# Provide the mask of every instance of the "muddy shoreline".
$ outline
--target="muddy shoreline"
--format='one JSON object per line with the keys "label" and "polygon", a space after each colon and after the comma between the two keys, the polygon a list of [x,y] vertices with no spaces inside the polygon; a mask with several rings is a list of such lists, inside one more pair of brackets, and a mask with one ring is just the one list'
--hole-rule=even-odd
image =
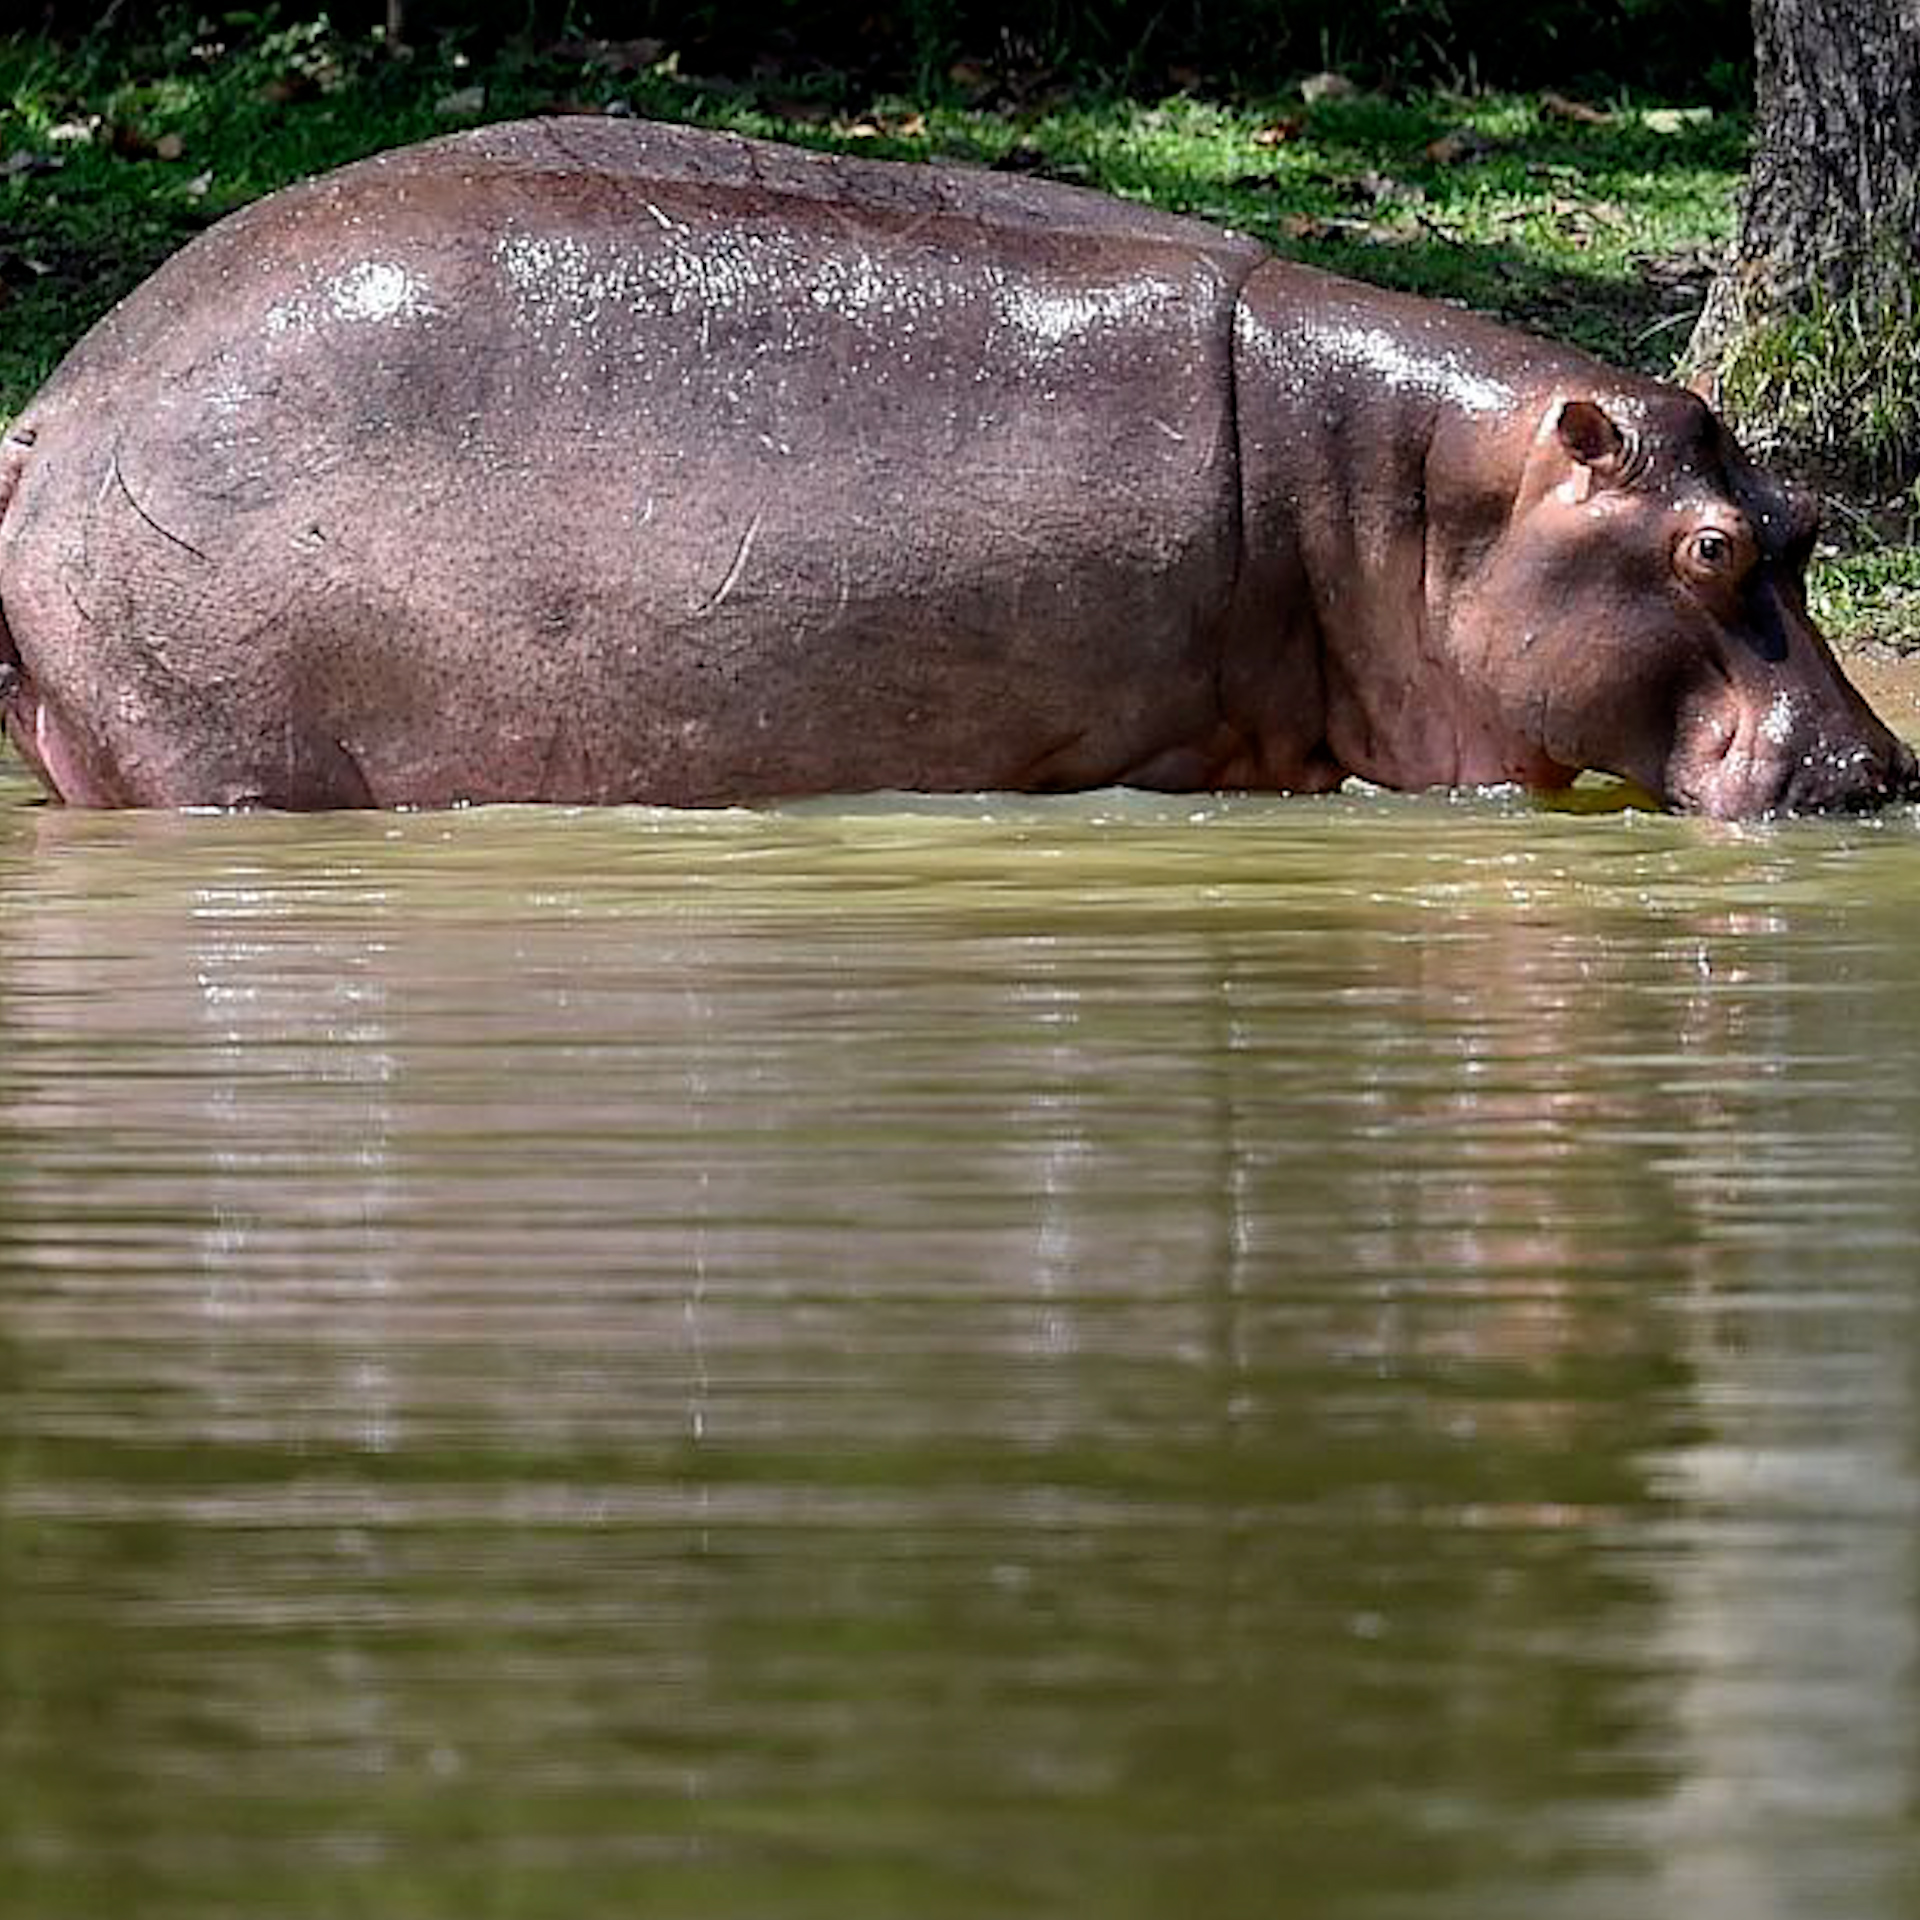
{"label": "muddy shoreline", "polygon": [[1903,739],[1920,746],[1920,654],[1900,654],[1874,647],[1854,648],[1837,645],[1835,651],[1845,672],[1891,729]]}

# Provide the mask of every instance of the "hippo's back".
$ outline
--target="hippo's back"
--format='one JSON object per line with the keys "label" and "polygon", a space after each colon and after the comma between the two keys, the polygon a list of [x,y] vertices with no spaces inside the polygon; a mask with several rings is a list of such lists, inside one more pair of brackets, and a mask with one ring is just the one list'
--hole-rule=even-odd
{"label": "hippo's back", "polygon": [[836,221],[864,221],[877,230],[929,219],[958,221],[981,247],[983,235],[997,230],[1016,246],[1044,236],[1065,244],[1156,242],[1218,258],[1227,269],[1244,271],[1260,250],[1197,221],[1085,189],[975,167],[860,160],[728,133],[664,123],[581,115],[510,122],[462,132],[357,162],[310,184],[309,190],[352,191],[366,181],[455,179],[570,177],[706,196],[742,195],[787,205],[812,204]]}
{"label": "hippo's back", "polygon": [[[1230,592],[1238,549],[1229,339],[1236,290],[1261,256],[1250,243],[1090,193],[979,172],[851,161],[709,132],[580,117],[485,128],[359,163],[246,208],[186,247],[79,345],[21,420],[37,441],[0,539],[0,596],[27,665],[129,799],[224,798],[194,769],[209,740],[312,734],[382,801],[501,797],[698,799],[879,785],[964,786],[1117,777],[1154,748],[1152,710],[1206,697],[1206,634]],[[250,766],[225,783],[300,801]]]}

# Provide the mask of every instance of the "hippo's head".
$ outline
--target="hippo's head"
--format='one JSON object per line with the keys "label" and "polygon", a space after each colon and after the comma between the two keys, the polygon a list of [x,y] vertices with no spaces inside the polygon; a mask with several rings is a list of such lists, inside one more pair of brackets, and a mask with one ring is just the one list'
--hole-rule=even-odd
{"label": "hippo's head", "polygon": [[1819,523],[1813,501],[1752,466],[1706,404],[1679,388],[1646,386],[1625,397],[1554,396],[1523,455],[1520,484],[1470,581],[1461,582],[1450,623],[1460,664],[1489,686],[1507,726],[1559,768],[1594,768],[1624,775],[1678,810],[1722,817],[1867,806],[1913,794],[1920,783],[1913,754],[1895,739],[1846,680],[1807,611],[1803,581]]}

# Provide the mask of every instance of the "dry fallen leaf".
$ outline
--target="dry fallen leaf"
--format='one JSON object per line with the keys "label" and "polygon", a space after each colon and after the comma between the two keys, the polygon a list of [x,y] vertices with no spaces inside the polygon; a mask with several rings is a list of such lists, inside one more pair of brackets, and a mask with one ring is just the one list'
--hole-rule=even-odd
{"label": "dry fallen leaf", "polygon": [[1303,213],[1294,213],[1283,217],[1280,223],[1281,233],[1291,240],[1314,242],[1338,238],[1365,241],[1379,237],[1378,230],[1368,221],[1350,218],[1320,216]]}
{"label": "dry fallen leaf", "polygon": [[148,159],[154,157],[156,146],[154,138],[146,129],[130,122],[114,121],[108,128],[109,143],[113,152],[120,157],[128,159]]}
{"label": "dry fallen leaf", "polygon": [[1543,118],[1590,126],[1607,126],[1613,124],[1615,116],[1610,112],[1550,91],[1540,95],[1539,108]]}
{"label": "dry fallen leaf", "polygon": [[1713,121],[1714,111],[1711,107],[1659,108],[1645,109],[1640,116],[1641,122],[1650,131],[1665,135],[1677,134],[1691,127],[1708,125]]}
{"label": "dry fallen leaf", "polygon": [[836,124],[836,131],[844,138],[862,140],[877,138],[914,139],[924,137],[928,128],[923,112],[894,116],[881,114],[863,118],[847,124]]}
{"label": "dry fallen leaf", "polygon": [[162,135],[154,142],[153,151],[155,157],[163,161],[173,161],[181,158],[185,150],[185,142],[178,133],[169,132]]}
{"label": "dry fallen leaf", "polygon": [[1348,197],[1365,201],[1377,206],[1392,204],[1414,205],[1424,203],[1427,197],[1425,191],[1416,184],[1400,181],[1377,170],[1367,169],[1342,186]]}
{"label": "dry fallen leaf", "polygon": [[1267,123],[1251,134],[1251,143],[1257,146],[1269,148],[1278,146],[1296,139],[1304,129],[1305,121],[1297,116],[1282,116]]}
{"label": "dry fallen leaf", "polygon": [[1311,75],[1300,83],[1301,97],[1311,105],[1328,100],[1355,98],[1361,91],[1357,84],[1342,74],[1329,71]]}
{"label": "dry fallen leaf", "polygon": [[1450,131],[1430,143],[1424,150],[1427,159],[1439,165],[1454,165],[1484,157],[1498,150],[1498,143],[1490,137],[1468,127]]}

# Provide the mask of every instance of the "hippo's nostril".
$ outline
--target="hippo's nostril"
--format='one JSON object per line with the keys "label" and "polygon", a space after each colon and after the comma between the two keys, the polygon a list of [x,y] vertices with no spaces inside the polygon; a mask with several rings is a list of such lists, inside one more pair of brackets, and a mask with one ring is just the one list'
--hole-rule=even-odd
{"label": "hippo's nostril", "polygon": [[1872,779],[1847,781],[1823,799],[1816,800],[1811,810],[1840,810],[1857,813],[1920,798],[1920,761],[1904,743],[1896,743],[1877,773]]}
{"label": "hippo's nostril", "polygon": [[1791,815],[1868,812],[1898,802],[1920,799],[1920,762],[1904,743],[1888,739],[1884,752],[1860,741],[1845,747],[1824,744],[1800,756],[1769,810]]}

